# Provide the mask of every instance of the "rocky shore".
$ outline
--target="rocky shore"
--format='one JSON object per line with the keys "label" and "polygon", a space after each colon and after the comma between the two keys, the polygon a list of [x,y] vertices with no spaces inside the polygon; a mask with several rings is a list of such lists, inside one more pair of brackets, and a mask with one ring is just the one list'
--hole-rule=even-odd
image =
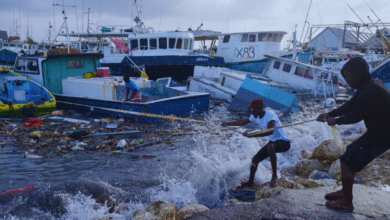
{"label": "rocky shore", "polygon": [[164,201],[157,201],[144,210],[135,213],[134,219],[257,219],[390,219],[390,191],[384,191],[383,186],[390,185],[390,151],[385,153],[373,161],[363,170],[356,175],[354,190],[354,201],[355,211],[351,213],[342,212],[329,209],[325,206],[324,194],[340,189],[337,179],[340,174],[340,169],[338,157],[345,151],[345,147],[355,139],[343,140],[343,149],[339,148],[333,140],[327,140],[322,143],[312,152],[302,149],[302,159],[291,169],[282,171],[282,177],[278,179],[276,188],[269,188],[269,183],[265,183],[260,186],[235,190],[242,191],[249,198],[248,193],[254,193],[254,199],[239,198],[240,200],[232,198],[223,208],[209,209],[201,205],[195,204],[180,209],[172,204]]}

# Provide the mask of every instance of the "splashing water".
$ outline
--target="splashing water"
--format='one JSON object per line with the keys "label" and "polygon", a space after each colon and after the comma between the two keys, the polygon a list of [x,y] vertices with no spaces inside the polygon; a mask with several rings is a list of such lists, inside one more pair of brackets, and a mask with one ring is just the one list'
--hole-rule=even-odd
{"label": "splashing water", "polygon": [[[49,172],[51,166],[63,171],[61,175],[71,181],[77,180],[82,176],[93,181],[92,188],[97,184],[125,209],[119,213],[108,213],[108,207],[98,204],[88,191],[70,192],[65,185],[60,185],[57,191],[64,202],[67,212],[60,219],[91,219],[106,216],[116,219],[131,219],[136,210],[143,209],[155,201],[164,200],[173,203],[180,208],[189,204],[198,203],[211,207],[222,206],[227,198],[228,190],[237,187],[243,181],[247,181],[252,157],[269,141],[268,137],[258,138],[248,138],[241,135],[247,127],[234,127],[224,128],[220,127],[221,121],[241,120],[243,116],[234,115],[230,116],[225,106],[221,105],[210,111],[205,117],[210,123],[206,124],[192,124],[172,123],[170,129],[180,130],[188,126],[197,133],[183,137],[173,145],[152,146],[142,152],[155,155],[156,159],[140,160],[132,160],[122,157],[110,157],[106,158],[94,152],[90,153],[91,157],[81,156],[67,159],[62,158],[39,164],[29,163],[21,168],[21,172],[38,173],[28,167],[34,167],[41,172],[45,172],[46,179],[36,177],[36,182],[47,181],[47,185],[52,186],[64,179],[57,180],[55,175]],[[313,121],[308,123],[285,128],[291,139],[291,147],[289,151],[277,154],[277,164],[279,171],[295,166],[301,157],[301,149],[312,151],[325,140],[333,139],[332,129],[325,123]],[[316,118],[323,109],[321,104],[312,104],[303,107],[302,111],[296,114],[284,116],[279,116],[283,124],[294,123]],[[259,164],[255,179],[256,186],[270,181],[272,174],[270,160],[266,159]],[[365,131],[364,122],[358,124],[337,126],[343,139],[353,139]],[[38,211],[33,212],[39,217],[50,219],[48,212]],[[0,210],[9,210],[8,205],[3,209],[0,203]],[[9,181],[17,181],[8,174]],[[68,177],[70,169],[74,175]],[[6,219],[14,218],[12,213]],[[9,156],[0,159],[9,160]],[[21,165],[15,162],[15,168]],[[42,189],[41,194],[46,193]]]}

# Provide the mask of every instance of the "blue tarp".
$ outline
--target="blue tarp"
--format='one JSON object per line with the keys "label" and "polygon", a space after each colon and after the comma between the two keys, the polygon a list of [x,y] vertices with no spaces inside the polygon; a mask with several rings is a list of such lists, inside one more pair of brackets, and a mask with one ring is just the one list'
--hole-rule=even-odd
{"label": "blue tarp", "polygon": [[298,112],[297,105],[296,97],[295,96],[271,86],[264,84],[249,78],[246,78],[235,96],[232,102],[228,108],[229,111],[246,111],[252,100],[258,98],[264,100],[266,108],[267,106],[275,110],[278,110],[284,113],[294,112]]}

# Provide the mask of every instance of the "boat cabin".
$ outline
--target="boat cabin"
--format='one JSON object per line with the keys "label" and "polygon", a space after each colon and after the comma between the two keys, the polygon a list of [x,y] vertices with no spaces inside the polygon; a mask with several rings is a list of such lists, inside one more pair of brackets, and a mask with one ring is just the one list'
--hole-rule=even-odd
{"label": "boat cabin", "polygon": [[[128,36],[127,46],[130,51],[126,52],[132,56],[154,56],[177,55],[187,55],[193,53],[194,37],[192,33],[188,32],[173,32],[155,33],[151,33],[139,34],[130,32]],[[118,53],[124,53],[117,48],[104,48],[104,54],[106,55],[109,53],[113,54]]]}
{"label": "boat cabin", "polygon": [[331,71],[308,64],[299,62],[284,58],[266,55],[270,60],[267,67],[264,71],[262,75],[267,77],[276,82],[284,83],[288,84],[294,88],[311,93],[315,95],[319,94],[328,95],[333,95],[338,92],[345,89],[339,87],[339,78],[336,73]]}
{"label": "boat cabin", "polygon": [[281,50],[280,45],[284,35],[288,32],[278,31],[269,31],[267,32],[256,32],[234,33],[226,34],[218,36],[218,47],[216,55],[224,57],[226,63],[244,62],[251,61],[256,61],[265,59],[264,54]]}

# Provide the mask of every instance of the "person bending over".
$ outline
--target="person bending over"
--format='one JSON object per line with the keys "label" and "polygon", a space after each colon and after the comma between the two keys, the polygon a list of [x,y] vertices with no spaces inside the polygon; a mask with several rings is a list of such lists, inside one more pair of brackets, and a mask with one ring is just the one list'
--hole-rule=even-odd
{"label": "person bending over", "polygon": [[[252,137],[261,137],[268,136],[270,140],[264,147],[260,149],[256,155],[252,159],[252,164],[250,168],[250,174],[249,181],[241,184],[241,187],[248,186],[253,186],[254,184],[255,173],[256,173],[258,164],[262,161],[268,157],[270,157],[271,164],[272,168],[272,178],[270,182],[270,187],[272,188],[276,186],[277,176],[277,160],[276,153],[287,152],[290,148],[290,138],[284,128],[280,128],[275,130],[254,136]],[[268,129],[276,127],[282,126],[280,121],[276,114],[270,111],[264,111],[264,101],[260,99],[253,99],[248,109],[252,112],[251,116],[247,119],[231,122],[223,122],[220,126],[242,126],[254,122],[258,124],[262,129]],[[247,137],[248,133],[246,132],[242,134]]]}
{"label": "person bending over", "polygon": [[[142,94],[140,90],[136,84],[131,80],[130,79],[129,75],[124,75],[123,78],[124,82],[125,80],[126,94],[125,101],[137,102],[141,102],[142,98]],[[130,99],[128,98],[130,93],[131,91],[131,97]]]}

